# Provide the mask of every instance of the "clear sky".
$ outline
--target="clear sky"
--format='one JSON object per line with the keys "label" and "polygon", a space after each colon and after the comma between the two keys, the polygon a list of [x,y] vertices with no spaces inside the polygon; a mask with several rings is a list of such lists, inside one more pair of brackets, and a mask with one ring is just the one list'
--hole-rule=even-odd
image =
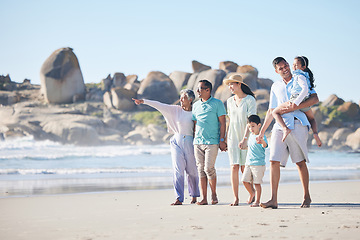
{"label": "clear sky", "polygon": [[345,100],[359,103],[360,76],[356,71],[360,53],[360,1],[354,0],[330,1],[296,1],[280,0],[276,1],[236,0],[209,1],[184,0],[180,1],[134,0],[120,1],[64,0],[60,1],[44,0],[0,0],[1,17],[0,22],[0,74],[4,75],[9,74],[13,81],[21,82],[27,77],[33,84],[40,84],[39,73],[41,66],[48,56],[57,49],[70,46],[78,57],[85,82],[99,82],[109,74],[122,71],[125,75],[138,74],[140,81],[151,71],[161,71],[168,75],[174,70],[192,72],[191,61],[196,60],[217,69],[221,61],[233,61],[241,65],[249,64],[257,68],[261,77],[278,80],[279,76],[274,72],[271,62],[276,56],[284,56],[291,64],[295,55],[306,55],[310,61],[310,69],[314,72],[316,88],[321,101],[334,93]]}

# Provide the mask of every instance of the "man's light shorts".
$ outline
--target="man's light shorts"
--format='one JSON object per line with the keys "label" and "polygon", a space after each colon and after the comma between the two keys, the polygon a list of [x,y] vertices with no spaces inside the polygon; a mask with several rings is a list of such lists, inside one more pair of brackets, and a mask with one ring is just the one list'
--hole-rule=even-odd
{"label": "man's light shorts", "polygon": [[275,129],[272,131],[270,143],[270,152],[269,161],[280,161],[280,166],[285,167],[287,163],[290,154],[293,163],[297,163],[306,160],[306,162],[309,162],[308,155],[307,141],[308,139],[308,127],[301,124],[299,120],[295,120],[295,129],[292,129],[290,133],[286,138],[284,142],[282,142],[283,131],[280,129]]}
{"label": "man's light shorts", "polygon": [[260,184],[264,181],[262,181],[266,168],[266,166],[264,165],[256,165],[258,166],[250,165],[246,165],[243,173],[241,181],[244,182],[252,182],[255,184]]}

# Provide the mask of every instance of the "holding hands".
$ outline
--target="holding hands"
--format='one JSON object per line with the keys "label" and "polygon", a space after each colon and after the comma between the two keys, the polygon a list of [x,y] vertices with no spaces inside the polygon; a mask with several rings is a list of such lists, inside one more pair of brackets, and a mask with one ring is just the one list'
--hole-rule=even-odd
{"label": "holding hands", "polygon": [[259,144],[263,144],[265,142],[264,139],[264,134],[262,133],[261,132],[257,138],[256,136],[256,142]]}
{"label": "holding hands", "polygon": [[220,141],[219,146],[219,147],[221,151],[225,151],[226,153],[227,149],[227,143],[224,141]]}
{"label": "holding hands", "polygon": [[241,140],[240,142],[238,146],[240,147],[238,148],[245,150],[243,149],[247,149],[248,145],[247,142],[247,138],[243,138],[242,142]]}

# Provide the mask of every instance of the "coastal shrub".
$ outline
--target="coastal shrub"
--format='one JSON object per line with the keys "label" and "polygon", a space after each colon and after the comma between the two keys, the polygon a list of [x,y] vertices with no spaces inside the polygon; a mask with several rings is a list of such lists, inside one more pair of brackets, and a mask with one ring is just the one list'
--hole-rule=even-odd
{"label": "coastal shrub", "polygon": [[95,111],[97,112],[93,112],[89,115],[96,117],[101,118],[103,117],[103,111]]}
{"label": "coastal shrub", "polygon": [[97,88],[101,88],[101,83],[87,83],[85,84],[86,88],[86,89]]}
{"label": "coastal shrub", "polygon": [[328,116],[330,113],[338,108],[338,106],[333,106],[329,107],[321,106],[320,104],[319,108],[320,112],[325,116]]}
{"label": "coastal shrub", "polygon": [[143,111],[141,112],[136,113],[132,116],[132,120],[134,120],[142,124],[143,125],[155,124],[158,125],[165,127],[166,127],[166,124],[164,119],[161,113],[157,111]]}
{"label": "coastal shrub", "polygon": [[335,120],[337,120],[341,122],[344,121],[348,121],[350,120],[348,116],[345,114],[337,110],[338,106],[325,107],[320,105],[319,109],[323,115],[328,117],[328,122]]}

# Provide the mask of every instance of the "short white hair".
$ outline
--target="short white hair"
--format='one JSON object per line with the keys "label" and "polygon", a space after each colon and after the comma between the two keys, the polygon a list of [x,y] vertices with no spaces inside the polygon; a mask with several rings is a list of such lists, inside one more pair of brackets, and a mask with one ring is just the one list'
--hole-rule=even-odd
{"label": "short white hair", "polygon": [[190,89],[184,89],[180,91],[180,95],[185,94],[189,100],[190,98],[191,100],[191,105],[195,99],[195,95],[193,91]]}

